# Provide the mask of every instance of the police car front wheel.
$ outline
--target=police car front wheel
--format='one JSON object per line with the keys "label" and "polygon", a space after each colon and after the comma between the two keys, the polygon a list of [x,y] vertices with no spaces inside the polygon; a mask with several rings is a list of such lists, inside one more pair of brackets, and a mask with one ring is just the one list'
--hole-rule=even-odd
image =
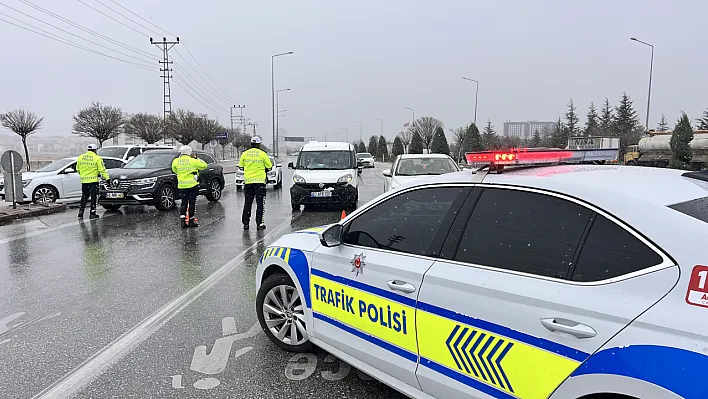
{"label": "police car front wheel", "polygon": [[258,293],[256,303],[258,320],[262,328],[270,340],[283,349],[292,352],[306,352],[312,349],[312,344],[308,338],[304,310],[304,302],[293,282],[286,274],[276,274],[267,278],[262,284]]}

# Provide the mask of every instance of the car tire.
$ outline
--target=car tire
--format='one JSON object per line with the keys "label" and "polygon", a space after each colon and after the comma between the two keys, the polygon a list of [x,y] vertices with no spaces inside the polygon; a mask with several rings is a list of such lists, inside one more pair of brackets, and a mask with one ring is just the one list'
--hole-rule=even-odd
{"label": "car tire", "polygon": [[244,188],[240,185],[236,185],[236,190],[238,191],[240,191]]}
{"label": "car tire", "polygon": [[123,205],[109,205],[105,204],[100,206],[104,207],[103,208],[109,211],[118,211],[121,207]]}
{"label": "car tire", "polygon": [[351,211],[356,210],[358,206],[358,190],[355,199],[347,204],[347,209]]}
{"label": "car tire", "polygon": [[630,161],[626,164],[629,166],[637,166],[637,163],[633,160]]}
{"label": "car tire", "polygon": [[221,199],[223,187],[219,179],[212,179],[207,189],[206,197],[209,201],[213,202],[217,202]]}
{"label": "car tire", "polygon": [[41,185],[33,190],[31,202],[38,204],[55,203],[59,197],[58,190],[54,186],[50,185]]}
{"label": "car tire", "polygon": [[275,188],[276,189],[282,189],[283,185],[282,178],[276,183]]}
{"label": "car tire", "polygon": [[156,191],[157,197],[155,200],[155,207],[160,211],[168,211],[174,209],[176,206],[176,191],[173,185],[169,184],[164,184]]}
{"label": "car tire", "polygon": [[[303,297],[297,290],[296,286],[287,274],[279,273],[270,276],[263,282],[257,294],[256,301],[256,310],[259,323],[268,338],[279,347],[290,352],[307,352],[313,349],[313,345],[307,337],[307,327],[304,310],[305,306]],[[290,305],[280,305],[290,302],[296,292],[299,297]],[[295,338],[291,337],[294,332]]]}

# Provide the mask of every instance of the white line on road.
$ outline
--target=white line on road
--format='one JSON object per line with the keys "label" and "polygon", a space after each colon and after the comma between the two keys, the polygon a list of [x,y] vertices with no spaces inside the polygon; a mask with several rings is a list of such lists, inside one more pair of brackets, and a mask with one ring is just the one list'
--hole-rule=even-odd
{"label": "white line on road", "polygon": [[[75,395],[97,377],[122,358],[128,354],[141,343],[157,331],[171,319],[221,280],[237,267],[241,265],[243,257],[259,245],[282,231],[291,223],[292,219],[288,218],[272,231],[239,254],[189,290],[171,301],[118,338],[93,355],[66,375],[33,397],[37,399],[58,398],[69,398]],[[294,218],[299,218],[300,213]]]}
{"label": "white line on road", "polygon": [[[49,228],[21,234],[16,236],[0,239],[0,245],[4,244],[20,239],[22,239],[39,235],[59,230],[64,228],[78,225],[83,222],[80,220],[70,222],[58,225],[54,227]],[[104,219],[118,215],[116,214],[101,215],[101,219]]]}

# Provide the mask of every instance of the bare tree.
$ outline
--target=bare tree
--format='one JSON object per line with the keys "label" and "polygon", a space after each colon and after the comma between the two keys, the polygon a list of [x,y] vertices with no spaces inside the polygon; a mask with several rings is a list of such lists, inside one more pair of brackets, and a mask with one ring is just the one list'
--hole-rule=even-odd
{"label": "bare tree", "polygon": [[30,160],[26,141],[28,136],[32,134],[41,127],[43,121],[43,117],[39,117],[34,113],[26,110],[16,109],[0,115],[0,124],[4,127],[10,130],[20,136],[23,144],[25,155],[26,165],[27,171],[30,171]]}
{"label": "bare tree", "polygon": [[163,138],[164,130],[164,121],[160,116],[152,114],[143,113],[139,113],[131,116],[128,120],[124,128],[126,134],[136,137],[150,144],[152,144]]}
{"label": "bare tree", "polygon": [[126,122],[125,116],[120,108],[104,105],[99,102],[93,102],[90,107],[80,110],[78,114],[74,115],[73,133],[83,137],[88,137],[95,138],[99,143],[99,148],[106,141],[114,138],[123,132],[123,128]]}
{"label": "bare tree", "polygon": [[451,145],[451,150],[454,149],[454,152],[457,156],[456,157],[459,164],[461,157],[462,151],[466,130],[464,127],[461,127],[456,129],[450,129],[453,139]]}
{"label": "bare tree", "polygon": [[406,153],[408,152],[408,147],[410,144],[413,134],[409,129],[400,132],[398,136],[399,136],[404,147],[405,154]]}
{"label": "bare tree", "polygon": [[206,115],[200,115],[197,120],[197,125],[196,140],[202,145],[202,149],[204,149],[205,145],[215,139],[216,134],[222,129],[223,129],[216,120],[210,118]]}
{"label": "bare tree", "polygon": [[167,131],[170,138],[173,138],[183,145],[188,145],[197,138],[197,134],[199,127],[199,117],[194,112],[180,109],[171,114],[167,122]]}
{"label": "bare tree", "polygon": [[420,135],[424,145],[429,150],[435,132],[437,128],[443,128],[443,123],[440,121],[432,117],[423,117],[414,121],[412,125],[407,129],[411,132],[411,136],[416,133]]}

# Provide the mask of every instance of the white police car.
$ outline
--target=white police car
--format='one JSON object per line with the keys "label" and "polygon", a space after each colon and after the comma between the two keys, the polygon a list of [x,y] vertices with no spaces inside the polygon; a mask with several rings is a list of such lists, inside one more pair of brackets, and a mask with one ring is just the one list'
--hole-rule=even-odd
{"label": "white police car", "polygon": [[[708,363],[708,253],[703,242],[708,234],[708,173],[611,165],[571,165],[571,161],[591,159],[592,151],[545,150],[467,154],[470,163],[489,163],[498,173],[464,171],[443,175],[383,194],[337,224],[285,234],[263,253],[257,271],[257,316],[268,338],[287,351],[305,351],[316,345],[408,396],[419,398],[552,398],[557,399],[708,398],[708,384],[703,380]],[[510,168],[506,166],[537,164],[556,163],[545,167]]]}

